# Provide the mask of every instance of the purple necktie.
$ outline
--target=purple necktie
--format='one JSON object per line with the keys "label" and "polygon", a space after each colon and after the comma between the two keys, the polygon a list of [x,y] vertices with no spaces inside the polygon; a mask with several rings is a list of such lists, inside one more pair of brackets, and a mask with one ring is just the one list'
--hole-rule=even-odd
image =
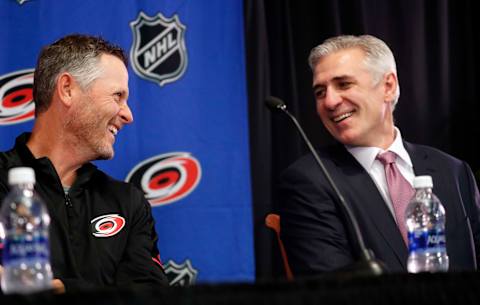
{"label": "purple necktie", "polygon": [[405,211],[410,200],[414,194],[414,190],[407,180],[403,177],[395,163],[396,155],[394,152],[388,151],[378,155],[377,159],[384,165],[389,194],[392,202],[395,215],[397,221],[397,225],[400,231],[406,245],[408,245],[407,231],[405,221]]}

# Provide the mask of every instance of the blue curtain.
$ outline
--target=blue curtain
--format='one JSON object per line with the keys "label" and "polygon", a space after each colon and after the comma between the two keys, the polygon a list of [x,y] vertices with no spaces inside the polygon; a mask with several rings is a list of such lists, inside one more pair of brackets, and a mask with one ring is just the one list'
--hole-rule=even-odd
{"label": "blue curtain", "polygon": [[134,122],[119,133],[115,146],[114,160],[95,162],[99,167],[115,178],[132,182],[142,189],[151,204],[159,237],[158,247],[172,283],[178,285],[195,282],[252,281],[255,276],[254,265],[247,108],[243,24],[243,5],[241,0],[176,1],[86,0],[57,1],[53,0],[2,0],[0,7],[0,150],[6,150],[13,146],[15,137],[22,132],[31,130],[33,125],[32,74],[40,48],[69,33],[84,33],[100,36],[123,47],[129,55],[130,94],[129,103],[134,115]]}

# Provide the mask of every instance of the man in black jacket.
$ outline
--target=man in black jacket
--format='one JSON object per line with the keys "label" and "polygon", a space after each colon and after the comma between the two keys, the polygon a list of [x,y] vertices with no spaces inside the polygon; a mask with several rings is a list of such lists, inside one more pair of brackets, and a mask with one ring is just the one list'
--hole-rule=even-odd
{"label": "man in black jacket", "polygon": [[101,159],[111,159],[114,154],[113,145],[117,134],[123,126],[133,121],[133,116],[127,104],[128,84],[127,59],[122,49],[100,38],[82,35],[69,35],[44,48],[39,56],[34,76],[33,92],[35,103],[36,118],[32,133],[19,136],[13,149],[0,154],[0,200],[8,193],[7,172],[11,167],[28,166],[35,170],[37,182],[36,189],[47,205],[51,219],[50,232],[51,260],[54,277],[54,286],[58,291],[98,286],[157,286],[166,284],[166,278],[159,260],[156,234],[149,204],[145,199],[142,192],[129,184],[114,180],[96,168],[90,161]]}

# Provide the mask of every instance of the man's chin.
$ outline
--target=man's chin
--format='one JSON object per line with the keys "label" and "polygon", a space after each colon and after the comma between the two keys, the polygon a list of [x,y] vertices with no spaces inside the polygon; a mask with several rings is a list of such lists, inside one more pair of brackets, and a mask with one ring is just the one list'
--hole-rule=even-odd
{"label": "man's chin", "polygon": [[357,138],[353,135],[345,133],[340,133],[342,134],[335,134],[333,135],[336,140],[341,143],[345,145],[353,146],[357,146],[358,145],[357,140]]}
{"label": "man's chin", "polygon": [[98,160],[109,160],[113,158],[114,156],[114,150],[112,149],[103,149],[105,150],[97,151],[97,155],[95,159]]}
{"label": "man's chin", "polygon": [[101,155],[97,157],[96,160],[108,160],[113,159],[113,155]]}

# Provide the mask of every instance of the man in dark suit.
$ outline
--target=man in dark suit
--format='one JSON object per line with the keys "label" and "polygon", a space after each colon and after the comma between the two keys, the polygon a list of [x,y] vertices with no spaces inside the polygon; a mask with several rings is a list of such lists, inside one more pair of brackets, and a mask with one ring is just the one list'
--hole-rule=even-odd
{"label": "man in dark suit", "polygon": [[[357,36],[340,36],[329,39],[312,50],[309,60],[313,73],[313,86],[317,111],[325,127],[339,143],[320,151],[320,157],[355,215],[367,246],[386,266],[390,272],[405,272],[408,253],[405,235],[398,226],[399,220],[404,221],[394,198],[389,191],[385,168],[378,156],[386,152],[394,152],[396,168],[406,183],[412,185],[414,176],[429,175],[433,177],[434,191],[444,205],[446,212],[446,239],[450,270],[475,270],[480,252],[480,227],[479,218],[480,196],[470,168],[466,163],[431,147],[416,145],[403,141],[400,130],[394,126],[393,112],[400,93],[394,56],[386,44],[372,35]],[[281,234],[294,275],[298,276],[315,275],[347,266],[360,258],[360,250],[351,225],[339,203],[338,198],[315,162],[312,156],[307,155],[293,164],[282,174],[280,186],[280,198]]]}

